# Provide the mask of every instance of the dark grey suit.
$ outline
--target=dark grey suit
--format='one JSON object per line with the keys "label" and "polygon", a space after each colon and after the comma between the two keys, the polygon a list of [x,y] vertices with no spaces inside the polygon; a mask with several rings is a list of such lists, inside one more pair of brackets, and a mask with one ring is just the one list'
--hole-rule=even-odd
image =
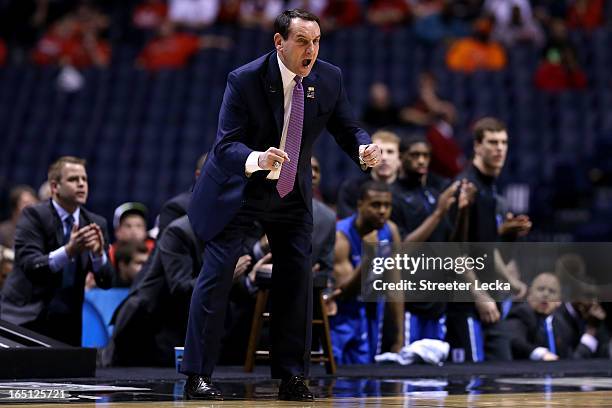
{"label": "dark grey suit", "polygon": [[115,326],[111,345],[105,353],[106,363],[114,365],[138,365],[142,366],[155,365],[169,366],[174,364],[174,346],[183,346],[185,335],[190,301],[196,277],[199,273],[202,263],[203,243],[195,237],[186,214],[170,223],[158,241],[152,260],[142,272],[144,276],[115,314],[114,322]]}
{"label": "dark grey suit", "polygon": [[159,217],[159,237],[172,221],[186,215],[189,202],[191,195],[191,191],[187,191],[179,194],[166,201],[160,210]]}
{"label": "dark grey suit", "polygon": [[312,201],[313,209],[313,224],[312,247],[312,263],[313,265],[318,263],[320,268],[317,274],[325,276],[327,280],[331,279],[333,270],[333,263],[335,239],[336,227],[336,215],[329,207],[314,198]]}
{"label": "dark grey suit", "polygon": [[[23,326],[60,341],[77,346],[81,345],[82,311],[85,278],[88,272],[93,270],[89,256],[85,253],[77,257],[74,284],[69,287],[62,287],[62,270],[54,272],[49,268],[49,253],[63,245],[63,223],[50,200],[24,209],[17,225],[15,237],[15,261],[13,271],[8,277],[2,291],[1,319]],[[105,219],[81,207],[79,225],[84,226],[91,223],[99,225],[103,232],[106,245],[108,242],[108,233]],[[111,264],[108,262],[95,273],[96,284],[101,288],[110,288],[114,273]],[[108,256],[108,246],[105,250]]]}

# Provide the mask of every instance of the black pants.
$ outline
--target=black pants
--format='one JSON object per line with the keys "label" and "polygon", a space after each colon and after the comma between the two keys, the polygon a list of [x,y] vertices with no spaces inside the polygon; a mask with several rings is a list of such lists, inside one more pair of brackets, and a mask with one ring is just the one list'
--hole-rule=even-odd
{"label": "black pants", "polygon": [[[462,302],[464,303],[449,303],[447,306],[447,331],[446,340],[450,345],[451,349],[460,348],[464,350],[466,362],[480,361],[484,360],[489,361],[510,361],[512,357],[510,345],[510,338],[505,328],[505,321],[501,320],[492,324],[486,324],[480,321],[477,311],[473,303]],[[482,338],[484,349],[477,348],[478,337]]]}
{"label": "black pants", "polygon": [[211,375],[220,353],[220,343],[223,333],[225,314],[235,266],[240,253],[241,243],[255,219],[260,222],[268,238],[273,256],[273,267],[271,297],[271,366],[273,378],[284,378],[299,374],[307,375],[310,362],[312,307],[311,237],[312,233],[312,216],[298,190],[297,184],[292,192],[281,199],[276,190],[276,182],[253,176],[245,188],[243,206],[223,231],[206,243],[202,269],[196,282],[191,302],[182,370],[185,374]]}

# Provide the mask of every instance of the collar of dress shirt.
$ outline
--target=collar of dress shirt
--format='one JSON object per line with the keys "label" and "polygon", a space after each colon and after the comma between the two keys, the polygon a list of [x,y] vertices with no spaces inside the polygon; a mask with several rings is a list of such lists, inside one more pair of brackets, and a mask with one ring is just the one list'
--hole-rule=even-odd
{"label": "collar of dress shirt", "polygon": [[[52,200],[52,203],[60,218],[64,227],[65,224],[65,220],[70,214],[54,200]],[[77,207],[77,208],[74,213],[72,213],[74,220],[74,222],[78,227],[79,223],[80,211],[80,207]]]}
{"label": "collar of dress shirt", "polygon": [[283,63],[280,58],[279,54],[277,52],[277,59],[279,66],[280,71],[283,84],[283,90],[287,90],[287,88],[292,87],[295,85],[294,79],[297,74],[294,73],[287,68]]}

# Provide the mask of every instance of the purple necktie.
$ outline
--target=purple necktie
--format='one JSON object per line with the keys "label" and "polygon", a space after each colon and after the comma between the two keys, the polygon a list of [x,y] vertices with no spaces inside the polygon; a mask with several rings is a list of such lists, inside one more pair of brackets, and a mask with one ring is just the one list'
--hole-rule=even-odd
{"label": "purple necktie", "polygon": [[290,158],[290,162],[284,162],[280,173],[276,188],[281,198],[285,196],[292,191],[298,166],[302,133],[304,110],[304,95],[301,81],[301,77],[297,76],[293,79],[297,82],[293,90],[291,110],[285,144],[285,151]]}

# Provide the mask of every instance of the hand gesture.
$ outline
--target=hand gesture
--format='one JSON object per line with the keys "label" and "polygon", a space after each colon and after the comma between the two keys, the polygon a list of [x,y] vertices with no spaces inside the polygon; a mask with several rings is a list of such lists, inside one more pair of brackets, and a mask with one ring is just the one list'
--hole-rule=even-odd
{"label": "hand gesture", "polygon": [[498,230],[499,235],[515,234],[520,237],[527,235],[533,225],[527,215],[522,215],[514,216],[512,213],[508,212],[505,220],[500,226]]}
{"label": "hand gesture", "polygon": [[244,274],[250,265],[252,259],[250,255],[246,254],[241,256],[238,260],[234,270],[233,279],[237,279],[240,275]]}
{"label": "hand gesture", "polygon": [[323,293],[322,296],[324,303],[325,309],[328,316],[333,316],[337,314],[337,304],[335,300],[337,296],[339,296],[342,292],[340,288],[337,288],[328,293]]}
{"label": "hand gesture", "polygon": [[479,301],[475,302],[476,309],[477,309],[481,322],[489,324],[497,322],[500,318],[500,314],[498,309],[496,303],[492,301]]}
{"label": "hand gesture", "polygon": [[455,195],[460,185],[460,181],[455,181],[439,195],[438,200],[437,207],[437,211],[441,213],[441,214],[445,214],[456,201]]}
{"label": "hand gesture", "polygon": [[474,200],[477,190],[476,186],[472,183],[466,179],[462,179],[461,182],[459,197],[458,202],[458,206],[460,210],[465,208],[472,204]]}
{"label": "hand gesture", "polygon": [[65,245],[65,249],[67,254],[71,258],[82,252],[85,248],[85,243],[84,238],[83,229],[79,230],[77,225],[73,223],[70,235],[69,242]]}
{"label": "hand gesture", "polygon": [[258,164],[261,169],[266,170],[275,170],[279,169],[282,164],[286,161],[290,161],[289,155],[283,151],[277,148],[271,147],[264,152],[259,155],[258,160]]}
{"label": "hand gesture", "polygon": [[84,243],[84,247],[89,250],[95,255],[102,256],[103,251],[104,247],[104,239],[102,231],[100,227],[96,223],[92,223],[81,229],[83,235]]}
{"label": "hand gesture", "polygon": [[267,267],[272,268],[272,264],[270,262],[272,258],[272,253],[268,253],[260,259],[256,263],[251,270],[248,275],[248,277],[251,282],[255,282],[257,270],[262,269]]}
{"label": "hand gesture", "polygon": [[375,144],[370,144],[368,145],[364,145],[360,146],[359,156],[363,161],[367,167],[374,167],[380,163],[382,154],[379,146]]}

